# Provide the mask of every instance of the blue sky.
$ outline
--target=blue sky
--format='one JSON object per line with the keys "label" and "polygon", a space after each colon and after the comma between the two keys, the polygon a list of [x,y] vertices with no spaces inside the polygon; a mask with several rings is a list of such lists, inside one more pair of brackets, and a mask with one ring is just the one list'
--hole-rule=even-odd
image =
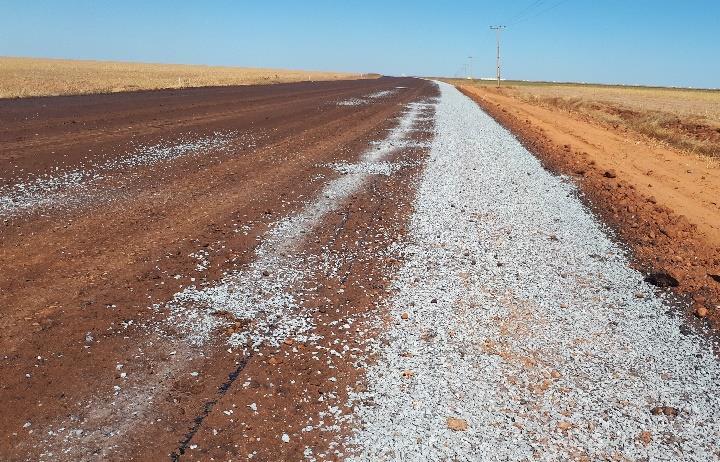
{"label": "blue sky", "polygon": [[494,76],[495,40],[489,24],[509,24],[503,35],[504,74],[505,78],[708,87],[720,87],[720,0],[609,0],[379,1],[325,1],[181,1],[0,0],[0,55],[74,58],[377,72],[392,75],[453,75],[461,71],[469,55],[474,56],[475,75]]}

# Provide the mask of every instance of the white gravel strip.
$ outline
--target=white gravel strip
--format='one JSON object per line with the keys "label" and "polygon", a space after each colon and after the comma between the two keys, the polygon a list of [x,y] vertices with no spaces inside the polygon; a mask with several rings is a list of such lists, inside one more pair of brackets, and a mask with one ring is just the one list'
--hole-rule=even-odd
{"label": "white gravel strip", "polygon": [[[578,199],[572,185],[546,171],[517,140],[453,87],[440,82],[441,98],[436,110],[436,131],[429,160],[421,182],[404,252],[406,262],[395,283],[397,294],[389,303],[393,321],[374,348],[380,359],[368,370],[368,391],[354,397],[358,430],[349,443],[357,450],[353,460],[381,461],[514,460],[672,460],[701,461],[720,460],[720,368],[708,345],[697,336],[681,334],[681,321],[667,314],[670,306],[643,282],[641,274],[629,268],[627,258]],[[677,416],[651,413],[657,407]]]}
{"label": "white gravel strip", "polygon": [[178,332],[194,345],[201,345],[208,341],[219,328],[240,322],[239,330],[230,336],[229,344],[234,347],[247,347],[255,349],[262,345],[277,346],[288,337],[303,342],[314,339],[312,314],[304,311],[297,295],[306,284],[313,285],[317,282],[309,276],[326,263],[323,256],[305,254],[297,247],[327,213],[335,210],[373,174],[382,173],[392,174],[394,166],[384,160],[394,151],[405,147],[405,138],[411,134],[416,120],[425,106],[418,103],[410,103],[396,126],[384,140],[373,144],[362,156],[359,164],[344,164],[343,175],[329,182],[315,200],[306,205],[301,212],[278,222],[267,234],[263,242],[256,251],[256,258],[246,269],[228,274],[217,285],[210,287],[190,286],[175,295],[171,301],[154,308],[170,310],[166,323],[158,328],[164,332],[170,327]]}

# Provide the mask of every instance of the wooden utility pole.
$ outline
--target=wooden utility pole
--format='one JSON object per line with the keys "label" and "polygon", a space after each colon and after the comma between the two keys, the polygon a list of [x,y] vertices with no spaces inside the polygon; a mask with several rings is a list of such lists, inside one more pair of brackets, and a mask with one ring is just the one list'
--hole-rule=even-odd
{"label": "wooden utility pole", "polygon": [[490,26],[490,29],[496,31],[496,40],[497,48],[496,65],[497,87],[500,87],[501,76],[500,53],[500,34],[501,30],[507,26],[497,25],[499,26]]}

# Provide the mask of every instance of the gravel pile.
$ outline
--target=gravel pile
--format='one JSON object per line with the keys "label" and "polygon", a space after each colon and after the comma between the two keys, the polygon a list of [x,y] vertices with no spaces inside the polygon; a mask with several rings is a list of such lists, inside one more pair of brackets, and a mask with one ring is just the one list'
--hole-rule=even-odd
{"label": "gravel pile", "polygon": [[681,333],[681,322],[668,314],[670,305],[644,282],[641,274],[629,268],[627,258],[578,199],[573,185],[547,172],[517,140],[454,88],[440,82],[441,98],[436,109],[436,134],[419,190],[407,242],[402,251],[406,260],[395,283],[396,295],[388,302],[392,321],[374,347],[379,359],[368,370],[368,391],[352,396],[358,430],[347,443],[356,450],[353,460],[621,460],[717,460],[720,456],[720,368],[708,345],[698,336]]}

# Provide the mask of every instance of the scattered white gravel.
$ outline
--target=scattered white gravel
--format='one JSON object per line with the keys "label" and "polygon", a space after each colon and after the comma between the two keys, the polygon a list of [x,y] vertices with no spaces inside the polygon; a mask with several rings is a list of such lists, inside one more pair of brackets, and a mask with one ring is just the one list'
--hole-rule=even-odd
{"label": "scattered white gravel", "polygon": [[[427,167],[421,182],[404,252],[405,262],[394,285],[398,293],[388,302],[393,321],[375,347],[379,359],[368,371],[368,391],[354,396],[358,429],[348,444],[356,449],[353,460],[381,461],[514,460],[672,460],[701,461],[720,460],[720,368],[708,345],[700,337],[680,333],[681,321],[668,314],[669,304],[643,282],[641,274],[629,268],[627,258],[577,197],[573,185],[547,172],[517,140],[453,87],[439,82],[442,97],[436,109],[436,133]],[[678,416],[653,415],[650,410],[661,405],[676,408]]]}
{"label": "scattered white gravel", "polygon": [[237,137],[237,132],[218,132],[210,136],[196,137],[188,135],[180,139],[148,146],[139,146],[129,154],[95,165],[63,171],[56,167],[56,172],[22,180],[18,180],[7,186],[0,187],[0,217],[7,218],[29,212],[48,208],[74,206],[87,201],[89,197],[98,194],[103,187],[103,183],[119,172],[150,166],[162,162],[168,162],[183,156],[203,153],[224,148]]}
{"label": "scattered white gravel", "polygon": [[384,91],[380,91],[372,93],[366,96],[366,98],[371,99],[378,99],[387,97],[392,95],[396,93],[398,91],[394,90],[382,90]]}
{"label": "scattered white gravel", "polygon": [[263,345],[277,346],[287,338],[305,342],[316,339],[312,314],[304,310],[298,295],[306,285],[312,286],[317,283],[312,276],[317,269],[328,264],[326,256],[308,255],[297,247],[325,215],[335,210],[373,174],[377,174],[379,164],[390,173],[395,168],[384,160],[394,151],[406,147],[405,138],[411,134],[416,120],[425,106],[421,103],[410,103],[396,126],[384,140],[372,145],[356,165],[345,164],[342,176],[329,182],[314,201],[307,204],[302,211],[275,224],[256,251],[256,257],[246,269],[227,274],[217,285],[209,287],[190,286],[175,295],[170,302],[154,307],[170,311],[165,322],[157,328],[162,332],[174,331],[195,345],[201,345],[210,340],[217,329],[236,324],[238,329],[229,336],[230,346],[256,349]]}
{"label": "scattered white gravel", "polygon": [[388,162],[365,163],[357,164],[351,164],[343,162],[341,163],[337,163],[329,164],[326,166],[344,174],[353,174],[362,173],[382,175],[389,176],[397,170],[398,165]]}
{"label": "scattered white gravel", "polygon": [[366,104],[368,104],[368,101],[364,99],[358,98],[351,98],[349,99],[344,100],[337,102],[338,107],[339,106],[358,106]]}
{"label": "scattered white gravel", "polygon": [[375,100],[388,97],[394,95],[399,90],[406,87],[396,87],[395,89],[379,91],[365,95],[359,98],[352,98],[344,100],[337,102],[337,105],[342,106],[359,106],[363,105],[372,104]]}

